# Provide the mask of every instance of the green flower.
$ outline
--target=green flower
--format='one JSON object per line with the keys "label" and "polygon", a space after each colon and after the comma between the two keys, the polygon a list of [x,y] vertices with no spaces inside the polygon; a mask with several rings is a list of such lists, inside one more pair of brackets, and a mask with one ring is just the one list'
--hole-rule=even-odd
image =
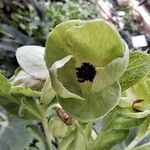
{"label": "green flower", "polygon": [[79,120],[84,122],[91,121],[105,115],[113,109],[118,103],[120,99],[121,93],[121,89],[118,80],[122,75],[125,71],[128,65],[128,48],[126,44],[122,39],[116,30],[106,22],[102,20],[95,20],[87,21],[73,20],[62,23],[55,28],[49,35],[46,44],[45,59],[51,78],[52,86],[57,94],[58,99],[60,104],[66,112],[75,117]]}
{"label": "green flower", "polygon": [[124,97],[122,97],[121,101],[120,101],[118,109],[121,111],[119,112],[129,117],[136,118],[143,118],[150,114],[150,78],[149,74],[143,78],[133,86],[124,92]]}

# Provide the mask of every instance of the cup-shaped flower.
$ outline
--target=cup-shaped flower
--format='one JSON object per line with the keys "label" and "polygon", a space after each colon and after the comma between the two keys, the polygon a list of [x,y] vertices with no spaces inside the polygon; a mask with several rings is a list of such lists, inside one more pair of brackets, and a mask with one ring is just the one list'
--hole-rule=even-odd
{"label": "cup-shaped flower", "polygon": [[18,48],[16,52],[16,57],[18,62],[20,66],[19,70],[18,68],[15,74],[11,79],[10,82],[11,80],[12,85],[17,85],[29,87],[37,89],[39,87],[45,82],[49,75],[48,76],[48,71],[46,67],[46,65],[44,61],[44,56],[45,48],[40,46],[33,45],[29,45],[27,46],[23,46]]}
{"label": "cup-shaped flower", "polygon": [[111,111],[118,103],[120,99],[121,91],[120,86],[118,80],[123,73],[126,69],[128,64],[128,48],[126,44],[122,39],[117,31],[110,25],[106,22],[102,20],[95,20],[87,21],[73,20],[62,23],[55,28],[49,35],[46,43],[45,60],[50,74],[52,85],[54,89],[57,94],[59,102],[66,112],[80,120],[85,122],[87,121],[91,121],[104,115]]}
{"label": "cup-shaped flower", "polygon": [[128,117],[135,118],[143,118],[149,115],[150,113],[150,78],[149,74],[148,74],[133,86],[124,92],[123,95],[125,97],[122,97],[120,103],[119,101],[118,109],[120,112]]}

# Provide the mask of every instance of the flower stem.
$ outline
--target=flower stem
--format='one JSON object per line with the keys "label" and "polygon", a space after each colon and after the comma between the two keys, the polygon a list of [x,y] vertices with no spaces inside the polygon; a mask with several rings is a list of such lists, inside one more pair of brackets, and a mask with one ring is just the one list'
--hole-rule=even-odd
{"label": "flower stem", "polygon": [[45,137],[46,138],[45,141],[45,146],[46,150],[51,150],[51,137],[49,131],[48,123],[47,118],[44,117],[43,120],[42,124],[44,129]]}

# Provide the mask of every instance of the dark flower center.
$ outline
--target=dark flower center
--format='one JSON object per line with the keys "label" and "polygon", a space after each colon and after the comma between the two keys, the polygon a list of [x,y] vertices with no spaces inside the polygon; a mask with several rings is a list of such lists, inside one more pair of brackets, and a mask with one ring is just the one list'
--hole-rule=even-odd
{"label": "dark flower center", "polygon": [[85,62],[83,63],[82,63],[81,67],[77,67],[76,70],[76,74],[79,82],[82,82],[80,83],[87,81],[93,82],[93,80],[95,76],[96,72],[95,67],[91,64]]}

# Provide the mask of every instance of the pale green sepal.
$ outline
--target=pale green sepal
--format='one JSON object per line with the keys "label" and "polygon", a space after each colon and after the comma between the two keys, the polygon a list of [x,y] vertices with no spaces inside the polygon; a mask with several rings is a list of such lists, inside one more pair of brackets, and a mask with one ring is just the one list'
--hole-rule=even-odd
{"label": "pale green sepal", "polygon": [[92,89],[95,92],[97,92],[101,90],[110,85],[119,79],[126,70],[128,65],[129,57],[129,52],[128,47],[124,41],[123,41],[125,49],[125,51],[124,56],[120,58],[121,57],[119,57],[115,59],[106,66],[101,68],[97,70],[96,77],[95,77],[93,82]]}
{"label": "pale green sepal", "polygon": [[72,93],[66,89],[63,85],[57,78],[57,69],[58,69],[64,66],[72,57],[70,54],[69,56],[67,56],[64,58],[55,62],[51,67],[50,70],[50,74],[52,85],[52,86],[57,94],[61,97],[64,98],[73,98],[81,100],[83,100],[85,99],[76,94]]}
{"label": "pale green sepal", "polygon": [[149,115],[150,114],[150,110],[145,110],[142,112],[134,112],[130,109],[126,109],[118,108],[119,112],[123,115],[124,115],[128,117],[135,118],[143,118]]}
{"label": "pale green sepal", "polygon": [[[74,26],[68,29],[65,34],[61,36],[65,38],[65,42],[63,44],[67,46],[67,48],[68,54],[73,55],[77,61],[78,62],[88,62],[92,64],[97,67],[103,67],[110,63],[113,60],[119,57],[123,57],[124,53],[124,45],[122,44],[122,40],[118,32],[114,27],[109,24],[104,20],[100,19],[93,19],[95,20],[90,20],[85,22],[80,25]],[[109,44],[108,42],[109,39]]]}
{"label": "pale green sepal", "polygon": [[16,57],[19,64],[24,71],[36,79],[46,80],[48,76],[48,71],[46,67],[45,61],[44,60],[44,56],[45,48],[40,46],[31,45],[29,46],[23,46],[18,48],[16,52]]}
{"label": "pale green sepal", "polygon": [[64,22],[56,26],[55,29],[50,32],[47,39],[46,43],[45,52],[45,56],[44,56],[47,67],[50,68],[53,63],[67,56],[67,55],[71,55],[69,48],[66,42],[66,38],[65,40],[64,35],[66,34],[66,30],[67,30],[75,26],[79,26],[83,24],[86,21],[76,20],[70,20],[65,22]]}
{"label": "pale green sepal", "polygon": [[122,108],[131,108],[134,101],[132,100],[135,100],[131,97],[121,97],[120,102],[119,100],[118,106]]}
{"label": "pale green sepal", "polygon": [[[50,33],[47,40],[46,44],[45,59],[48,68],[56,61],[61,59],[67,56],[68,55],[73,55],[77,61],[78,65],[84,62],[88,62],[92,64],[97,67],[103,67],[105,66],[113,60],[124,55],[124,45],[122,44],[122,40],[117,30],[105,21],[101,19],[97,19],[93,20],[86,21],[78,20],[72,20],[62,23],[54,28]],[[109,40],[109,45],[108,43]]]}
{"label": "pale green sepal", "polygon": [[86,99],[83,101],[73,98],[69,98],[65,99],[61,97],[58,97],[60,105],[62,106],[64,110],[74,117],[82,122],[93,122],[94,120],[99,118],[105,115],[111,111],[118,103],[120,99],[121,95],[121,91],[120,84],[117,82],[115,82],[115,83],[110,86],[109,86],[97,93],[91,91],[87,93],[82,97]]}

